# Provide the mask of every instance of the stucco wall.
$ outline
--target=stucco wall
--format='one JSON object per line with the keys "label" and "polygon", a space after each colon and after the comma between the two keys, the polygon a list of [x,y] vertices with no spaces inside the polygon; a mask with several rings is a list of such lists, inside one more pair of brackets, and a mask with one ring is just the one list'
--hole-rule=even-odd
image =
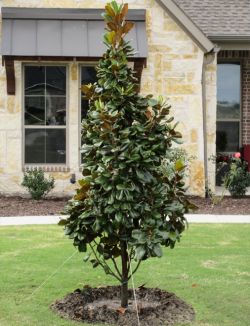
{"label": "stucco wall", "polygon": [[[196,157],[191,166],[189,182],[190,186],[189,192],[196,195],[204,195],[204,150],[202,104],[202,76],[203,52],[160,6],[153,0],[132,0],[128,2],[131,8],[147,8],[147,29],[149,52],[147,63],[147,68],[143,71],[141,92],[145,94],[163,95],[169,99],[176,121],[180,121],[179,128],[183,135],[184,142],[183,147],[192,155]],[[0,67],[0,193],[26,193],[20,186],[22,178],[22,118],[23,114],[22,101],[22,78],[21,73],[22,63],[16,61],[15,65],[16,83],[16,96],[6,96],[5,68]],[[53,172],[56,179],[56,188],[53,194],[64,195],[72,191],[73,187],[69,182],[71,173],[76,173],[79,177],[79,155],[78,151],[79,141],[79,88],[78,81],[79,67],[69,63],[69,94],[68,120],[69,150],[68,154],[69,172]],[[60,8],[64,7],[75,8],[103,8],[106,1],[60,0],[2,0],[2,6],[30,7],[51,7]]]}

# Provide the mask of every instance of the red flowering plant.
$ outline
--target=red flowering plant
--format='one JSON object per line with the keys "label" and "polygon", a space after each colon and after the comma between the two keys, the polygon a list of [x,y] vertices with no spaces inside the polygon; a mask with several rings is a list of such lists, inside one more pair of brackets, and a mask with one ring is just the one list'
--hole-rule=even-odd
{"label": "red flowering plant", "polygon": [[220,163],[225,163],[223,164],[227,163],[226,164],[230,163],[230,157],[228,155],[218,154],[215,158],[217,164]]}
{"label": "red flowering plant", "polygon": [[208,159],[214,163],[216,167],[216,185],[218,186],[222,186],[223,182],[223,179],[226,173],[228,173],[228,172],[230,168],[231,158],[229,155],[222,153],[217,153],[217,155],[213,155]]}
{"label": "red flowering plant", "polygon": [[229,155],[219,154],[212,160],[216,163],[216,184],[225,187],[230,193],[232,197],[241,197],[245,195],[247,189],[250,185],[250,174],[247,169],[247,162],[242,159],[240,151],[230,156]]}
{"label": "red flowering plant", "polygon": [[239,152],[238,152],[234,154],[235,159],[236,158],[240,158],[241,157],[241,153]]}

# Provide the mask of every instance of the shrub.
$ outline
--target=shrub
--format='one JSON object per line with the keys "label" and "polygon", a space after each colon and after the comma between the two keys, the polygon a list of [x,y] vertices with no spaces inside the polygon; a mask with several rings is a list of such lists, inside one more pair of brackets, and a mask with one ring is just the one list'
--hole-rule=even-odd
{"label": "shrub", "polygon": [[215,156],[213,155],[208,159],[210,160],[215,164],[216,170],[216,186],[222,186],[223,184],[223,179],[226,174],[229,170],[230,168],[231,158],[227,155],[223,155],[219,153]]}
{"label": "shrub", "polygon": [[169,176],[173,175],[175,172],[175,166],[180,164],[186,167],[182,169],[181,173],[185,179],[186,178],[188,177],[188,172],[190,168],[191,162],[195,160],[197,158],[193,155],[189,155],[185,149],[181,148],[171,148],[166,154],[166,158],[162,160],[161,167],[163,173]]}
{"label": "shrub", "polygon": [[[121,283],[121,307],[128,307],[128,281],[137,270],[141,262],[151,257],[162,257],[162,246],[173,248],[180,239],[185,227],[185,214],[191,206],[185,196],[183,177],[184,164],[177,160],[171,171],[171,175],[163,172],[161,168],[162,163],[171,149],[173,142],[178,143],[181,136],[176,129],[176,124],[172,124],[173,118],[169,116],[170,106],[160,97],[154,100],[151,94],[145,97],[138,95],[137,90],[137,80],[133,71],[128,64],[128,57],[133,54],[133,49],[123,38],[133,26],[133,23],[124,21],[129,5],[119,5],[114,1],[106,5],[104,17],[106,21],[108,30],[104,38],[108,48],[97,67],[97,83],[82,86],[83,91],[89,100],[90,107],[86,118],[82,123],[82,132],[83,138],[82,152],[84,157],[83,164],[83,179],[79,181],[80,187],[64,211],[70,216],[65,220],[61,220],[60,224],[65,225],[65,232],[73,242],[80,252],[90,251],[83,260],[89,260],[94,267],[101,266],[106,273],[116,278]],[[130,262],[133,258],[137,263],[135,269],[130,272]]]}
{"label": "shrub", "polygon": [[38,200],[42,198],[47,194],[54,188],[54,184],[55,182],[53,177],[49,177],[49,179],[45,179],[44,172],[40,169],[35,168],[34,170],[31,170],[24,173],[22,184],[28,191],[33,199]]}
{"label": "shrub", "polygon": [[223,178],[223,182],[222,185],[227,189],[228,189],[232,197],[241,197],[245,195],[247,187],[249,187],[250,185],[250,174],[247,169],[247,164],[246,162],[241,160],[239,154],[240,153],[236,153],[234,157],[230,159],[229,169],[225,174]]}

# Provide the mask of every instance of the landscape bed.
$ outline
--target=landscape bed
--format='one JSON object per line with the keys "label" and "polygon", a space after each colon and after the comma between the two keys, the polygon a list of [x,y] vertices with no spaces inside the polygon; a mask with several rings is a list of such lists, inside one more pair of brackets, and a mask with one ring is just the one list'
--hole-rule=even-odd
{"label": "landscape bed", "polygon": [[[249,240],[250,225],[191,225],[184,235],[181,243],[176,246],[175,252],[164,248],[164,256],[160,259],[153,259],[142,264],[141,270],[135,275],[135,286],[140,287],[144,282],[146,287],[158,288],[174,293],[186,302],[194,307],[196,314],[196,322],[192,322],[192,326],[249,326],[250,285],[249,256],[250,250]],[[0,227],[0,258],[1,262],[0,295],[0,326],[14,325],[23,326],[31,325],[42,326],[47,325],[60,326],[81,325],[85,326],[89,324],[76,322],[58,317],[49,307],[53,302],[78,288],[82,288],[87,285],[94,287],[113,285],[113,280],[98,269],[92,269],[91,265],[83,263],[83,255],[77,252],[63,234],[62,228],[57,226],[24,226],[20,227]],[[53,277],[48,277],[57,270]],[[67,259],[74,254],[68,262]],[[39,287],[47,279],[45,284]]]}
{"label": "landscape bed", "polygon": [[[24,198],[16,196],[14,197],[10,197],[0,196],[0,216],[28,216],[32,215],[36,216],[39,215],[56,215],[61,214],[65,205],[70,198],[47,198],[43,200],[33,200],[28,198]],[[213,206],[210,198],[194,197],[189,197],[190,201],[197,205],[198,209],[192,213],[199,214],[217,214],[250,215],[250,197],[248,196],[242,198],[238,198],[224,197],[222,201],[218,204]]]}

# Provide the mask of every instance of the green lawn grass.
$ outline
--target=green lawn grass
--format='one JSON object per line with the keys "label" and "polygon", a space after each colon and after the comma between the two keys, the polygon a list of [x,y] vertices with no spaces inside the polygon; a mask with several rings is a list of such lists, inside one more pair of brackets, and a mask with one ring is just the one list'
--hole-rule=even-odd
{"label": "green lawn grass", "polygon": [[[195,326],[250,326],[250,262],[249,258],[250,250],[249,240],[250,232],[250,225],[190,225],[189,230],[185,232],[181,242],[174,250],[166,249],[163,258],[145,261],[135,276],[135,285],[139,286],[144,283],[149,287],[158,287],[174,292],[180,297],[192,304],[196,311],[197,315]],[[49,309],[49,305],[57,298],[62,298],[65,294],[85,285],[98,286],[116,284],[115,280],[107,276],[99,269],[94,269],[87,263],[83,263],[83,254],[76,253],[61,269],[30,297],[34,290],[68,258],[73,254],[75,250],[70,240],[64,237],[61,227],[55,226],[24,226],[20,227],[0,227],[0,326],[7,326],[18,325],[23,326],[39,326],[80,325],[77,323],[62,319],[55,314]]]}

